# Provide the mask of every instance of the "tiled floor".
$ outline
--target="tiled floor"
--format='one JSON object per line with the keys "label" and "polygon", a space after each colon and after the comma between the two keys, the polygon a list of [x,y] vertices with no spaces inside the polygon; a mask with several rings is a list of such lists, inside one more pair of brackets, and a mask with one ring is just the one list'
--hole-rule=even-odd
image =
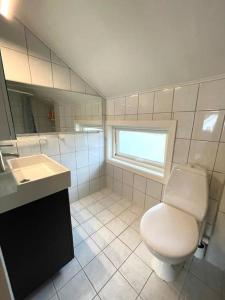
{"label": "tiled floor", "polygon": [[151,261],[152,257],[142,241],[139,231],[139,224],[140,218],[143,213],[140,209],[124,199],[108,190],[105,189],[78,201],[71,205],[71,209],[75,254],[76,258],[68,264],[50,280],[31,295],[28,299],[39,300],[87,300],[91,299],[98,300],[121,300],[125,299],[152,300],[164,299],[186,300],[190,299],[197,300],[225,300],[225,274],[218,269],[203,260],[191,259],[186,265],[175,282],[169,284],[159,279],[151,269]]}

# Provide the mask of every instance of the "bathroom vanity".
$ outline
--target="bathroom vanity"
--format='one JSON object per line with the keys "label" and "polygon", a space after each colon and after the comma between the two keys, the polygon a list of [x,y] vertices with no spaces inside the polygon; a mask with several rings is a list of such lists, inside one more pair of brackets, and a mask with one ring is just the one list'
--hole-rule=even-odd
{"label": "bathroom vanity", "polygon": [[0,175],[1,176],[6,175],[8,181],[11,185],[11,189],[0,198],[0,242],[11,286],[16,300],[21,300],[41,284],[49,278],[74,257],[73,241],[68,192],[68,186],[70,186],[70,174],[69,170],[44,155],[35,155],[28,157],[13,159],[8,162],[12,173]]}

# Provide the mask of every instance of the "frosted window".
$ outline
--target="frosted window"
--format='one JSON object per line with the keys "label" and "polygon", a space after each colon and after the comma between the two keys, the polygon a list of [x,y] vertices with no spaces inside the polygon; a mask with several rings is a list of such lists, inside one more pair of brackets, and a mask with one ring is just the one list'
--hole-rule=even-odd
{"label": "frosted window", "polygon": [[150,131],[124,130],[116,129],[116,155],[117,155],[140,161],[147,162],[145,161],[154,162],[163,165],[165,161],[165,155],[167,135],[166,131]]}

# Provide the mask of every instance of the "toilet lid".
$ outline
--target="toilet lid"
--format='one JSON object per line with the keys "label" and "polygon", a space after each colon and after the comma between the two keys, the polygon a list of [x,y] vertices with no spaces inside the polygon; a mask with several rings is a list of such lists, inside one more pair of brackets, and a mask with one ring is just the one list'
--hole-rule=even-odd
{"label": "toilet lid", "polygon": [[164,203],[160,203],[147,211],[142,217],[140,227],[141,233],[145,241],[149,247],[151,249],[162,256],[174,258],[183,257],[187,256],[194,252],[198,244],[199,234],[198,226],[197,222],[194,217],[178,209]]}

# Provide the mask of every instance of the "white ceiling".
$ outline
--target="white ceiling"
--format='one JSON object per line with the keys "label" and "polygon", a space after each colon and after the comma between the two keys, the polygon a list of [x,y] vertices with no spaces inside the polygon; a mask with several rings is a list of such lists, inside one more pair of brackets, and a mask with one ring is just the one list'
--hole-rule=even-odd
{"label": "white ceiling", "polygon": [[225,0],[31,0],[20,0],[17,16],[73,69],[105,96],[114,96],[146,90],[164,85],[189,81],[223,73],[225,73]]}

